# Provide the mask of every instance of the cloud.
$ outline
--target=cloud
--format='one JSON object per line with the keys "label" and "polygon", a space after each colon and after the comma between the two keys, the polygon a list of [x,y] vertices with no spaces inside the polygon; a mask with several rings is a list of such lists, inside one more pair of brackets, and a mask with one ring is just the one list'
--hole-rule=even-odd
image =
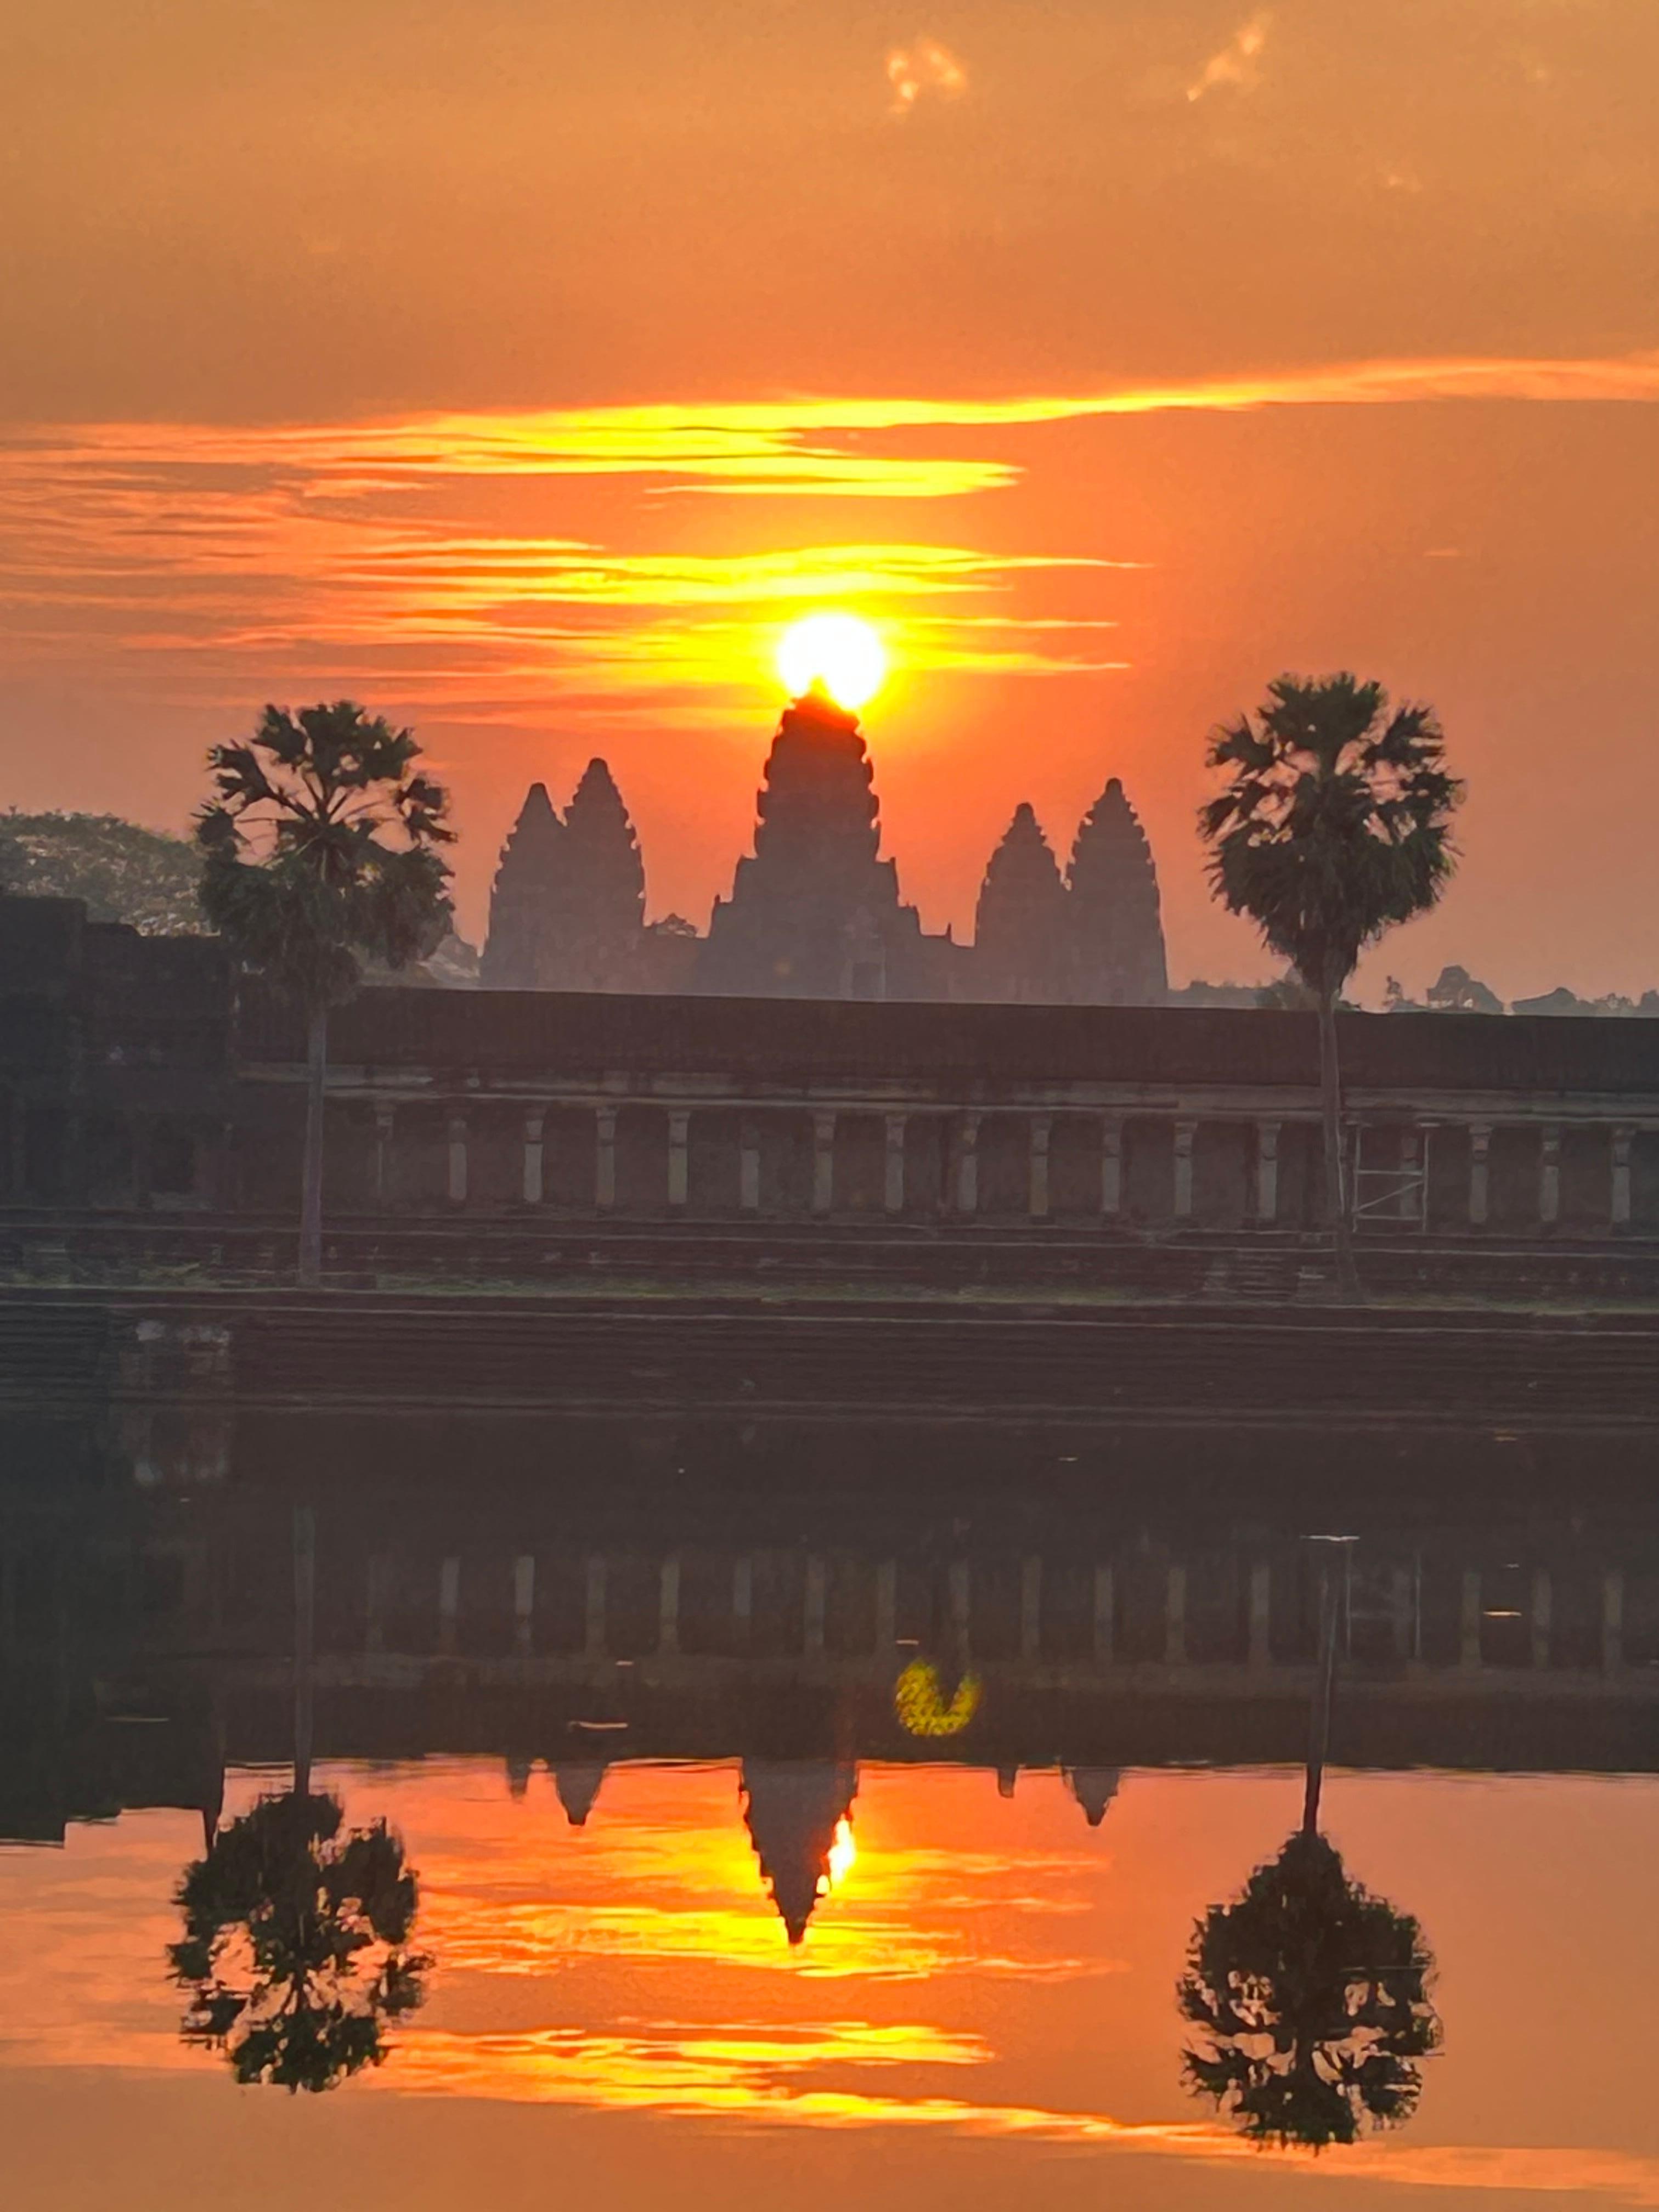
{"label": "cloud", "polygon": [[1187,89],[1188,100],[1196,102],[1218,88],[1229,87],[1243,91],[1252,89],[1261,80],[1261,58],[1266,46],[1271,20],[1270,11],[1259,10],[1241,25],[1225,46],[1210,58],[1198,78]]}
{"label": "cloud", "polygon": [[947,100],[959,97],[968,88],[968,76],[963,64],[939,41],[922,36],[908,47],[891,50],[887,57],[886,72],[893,95],[891,111],[896,116],[907,115],[921,98],[931,95]]}

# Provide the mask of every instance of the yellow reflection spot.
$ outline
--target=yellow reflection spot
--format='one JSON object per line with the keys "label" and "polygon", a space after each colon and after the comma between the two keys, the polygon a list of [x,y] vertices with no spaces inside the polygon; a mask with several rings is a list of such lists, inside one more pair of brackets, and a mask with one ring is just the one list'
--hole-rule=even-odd
{"label": "yellow reflection spot", "polygon": [[791,696],[800,696],[818,683],[842,708],[857,709],[875,695],[887,673],[886,653],[874,628],[860,617],[840,612],[822,612],[802,617],[784,632],[777,648],[777,667]]}
{"label": "yellow reflection spot", "polygon": [[828,1874],[830,1887],[833,1890],[838,1887],[856,1862],[857,1850],[849,1819],[842,1817],[837,1823],[832,1844],[828,1855]]}
{"label": "yellow reflection spot", "polygon": [[963,1675],[947,1705],[937,1669],[927,1661],[918,1659],[910,1662],[901,1673],[894,1687],[894,1711],[902,1727],[914,1737],[951,1736],[968,1727],[979,1706],[981,1694],[981,1679],[970,1673]]}

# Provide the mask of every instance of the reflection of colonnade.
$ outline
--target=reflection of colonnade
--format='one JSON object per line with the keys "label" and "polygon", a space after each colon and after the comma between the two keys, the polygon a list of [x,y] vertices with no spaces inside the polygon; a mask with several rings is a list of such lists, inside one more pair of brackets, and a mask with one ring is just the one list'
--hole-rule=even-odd
{"label": "reflection of colonnade", "polygon": [[[1312,1657],[1313,1613],[1305,1554],[1285,1547],[1251,1553],[1202,1549],[1188,1555],[1141,1547],[1091,1563],[1038,1554],[927,1563],[806,1552],[461,1555],[423,1559],[380,1551],[367,1560],[361,1644],[365,1661],[393,1651],[483,1664],[507,1657],[575,1669],[648,1659],[687,1677],[698,1668],[797,1662],[835,1679],[886,1680],[896,1652],[939,1650],[953,1663],[1057,1685],[1150,1669],[1167,1688],[1189,1672],[1209,1694],[1218,1670],[1244,1670],[1245,1687],[1281,1675],[1299,1684]],[[1344,1656],[1387,1681],[1501,1677],[1506,1689],[1572,1677],[1659,1696],[1659,1572],[1610,1561],[1454,1561],[1377,1543],[1357,1547],[1342,1623]]]}

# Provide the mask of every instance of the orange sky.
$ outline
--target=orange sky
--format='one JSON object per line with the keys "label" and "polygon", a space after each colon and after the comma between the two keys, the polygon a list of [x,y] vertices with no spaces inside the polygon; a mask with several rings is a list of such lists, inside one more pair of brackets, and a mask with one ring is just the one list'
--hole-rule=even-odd
{"label": "orange sky", "polygon": [[158,2212],[225,2177],[249,2212],[291,2203],[295,2162],[346,2202],[391,2202],[414,2212],[485,2200],[507,2212],[567,2198],[635,2212],[660,2203],[791,2202],[805,2212],[1025,2203],[1161,2212],[1329,2205],[1336,2212],[1659,2204],[1659,2128],[1632,2080],[1655,1966],[1648,1894],[1659,1798],[1652,1781],[1333,1775],[1326,1821],[1353,1875],[1419,1917],[1436,1956],[1445,2039],[1409,2128],[1310,2163],[1254,2154],[1180,2090],[1173,1984],[1193,1917],[1276,1849],[1300,1809],[1300,1775],[1131,1773],[1094,1832],[1056,1772],[1024,1772],[1008,1802],[985,1770],[865,1768],[852,1815],[859,1856],[793,1954],[760,1885],[731,1769],[614,1768],[585,1830],[571,1829],[541,1771],[519,1803],[490,1760],[334,1771],[353,1818],[389,1817],[422,1877],[421,1941],[437,1959],[431,1996],[382,2069],[317,2100],[234,2088],[221,2060],[181,2046],[161,1962],[172,1885],[200,1841],[193,1816],[149,1812],[72,1832],[64,1851],[0,1850],[0,2102],[11,2212]]}
{"label": "orange sky", "polygon": [[788,615],[821,603],[855,605],[888,629],[898,672],[867,714],[889,848],[928,927],[967,927],[984,857],[1022,797],[1061,845],[1109,773],[1123,775],[1158,854],[1175,975],[1266,973],[1247,931],[1210,907],[1192,833],[1204,732],[1282,669],[1351,665],[1438,705],[1470,785],[1462,874],[1444,907],[1371,963],[1366,988],[1461,959],[1504,993],[1659,985],[1651,651],[1659,514],[1659,9],[1632,0],[962,1],[924,10],[847,0],[622,0],[581,10],[517,0],[64,0],[0,26],[0,800],[112,809],[177,826],[198,795],[204,745],[246,727],[260,703],[349,690],[417,725],[455,790],[465,925],[476,935],[495,848],[530,777],[564,797],[591,751],[608,756],[641,829],[654,910],[706,916],[744,844],[776,699],[769,643]]}

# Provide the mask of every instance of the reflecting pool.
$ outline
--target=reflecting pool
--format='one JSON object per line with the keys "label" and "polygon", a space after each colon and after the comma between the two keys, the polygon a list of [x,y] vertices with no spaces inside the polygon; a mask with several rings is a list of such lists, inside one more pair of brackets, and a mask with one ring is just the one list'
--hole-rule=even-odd
{"label": "reflecting pool", "polygon": [[1139,2205],[1659,2204],[1659,2125],[1641,2057],[1659,1948],[1648,1896],[1659,1849],[1659,1514],[1649,1502],[1653,1440],[984,1425],[264,1419],[217,1428],[11,1423],[0,1501],[0,2200],[9,2208],[168,2207],[205,2186],[261,2209],[319,2187],[367,2204],[532,2206],[578,2190],[628,2206],[744,2195],[797,2205]]}

